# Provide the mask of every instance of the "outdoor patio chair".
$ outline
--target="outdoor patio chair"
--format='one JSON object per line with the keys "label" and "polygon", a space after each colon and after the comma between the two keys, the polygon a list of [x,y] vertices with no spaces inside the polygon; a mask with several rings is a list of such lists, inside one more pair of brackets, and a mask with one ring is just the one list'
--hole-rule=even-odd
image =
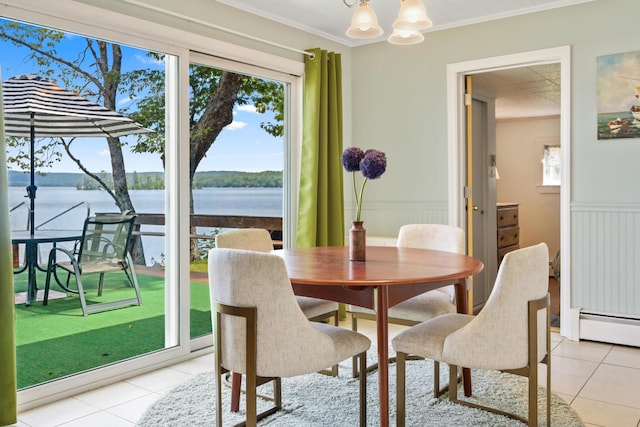
{"label": "outdoor patio chair", "polygon": [[[284,260],[278,255],[245,250],[216,248],[210,250],[208,260],[211,308],[215,344],[216,426],[222,426],[222,404],[221,375],[230,371],[245,374],[247,384],[246,407],[246,426],[255,426],[258,420],[281,409],[281,377],[290,377],[312,373],[358,354],[361,364],[366,365],[366,352],[370,347],[371,342],[366,336],[346,329],[315,322],[309,322],[297,303],[291,285]],[[270,381],[274,382],[274,406],[257,415],[256,386]],[[366,375],[363,370],[359,377],[360,411],[360,426],[366,425]]]}
{"label": "outdoor patio chair", "polygon": [[[90,217],[85,220],[83,229],[82,238],[78,243],[76,250],[70,250],[58,247],[54,247],[49,254],[43,305],[47,305],[52,275],[65,291],[79,294],[84,317],[92,313],[128,306],[142,305],[142,300],[132,258],[128,250],[135,219],[135,215],[119,215],[109,214]],[[120,271],[124,272],[129,285],[134,289],[135,297],[120,300],[87,304],[83,279],[89,275],[99,274],[98,291],[98,296],[102,296],[105,274]],[[58,268],[68,274],[65,283],[58,278]],[[76,289],[71,289],[69,285],[71,274],[75,277]],[[61,262],[56,258],[60,255],[64,258]]]}
{"label": "outdoor patio chair", "polygon": [[548,249],[545,243],[540,244],[510,252],[504,258],[499,268],[495,284],[485,305],[477,316],[456,313],[443,315],[407,329],[393,338],[392,343],[397,353],[397,426],[403,426],[405,418],[405,360],[408,355],[416,355],[449,364],[451,379],[457,376],[458,366],[484,370],[496,370],[528,377],[528,420],[513,414],[457,398],[457,386],[449,385],[449,401],[493,412],[525,422],[530,426],[538,426],[538,363],[546,363],[546,386],[547,426],[550,426],[550,299],[548,291]]}

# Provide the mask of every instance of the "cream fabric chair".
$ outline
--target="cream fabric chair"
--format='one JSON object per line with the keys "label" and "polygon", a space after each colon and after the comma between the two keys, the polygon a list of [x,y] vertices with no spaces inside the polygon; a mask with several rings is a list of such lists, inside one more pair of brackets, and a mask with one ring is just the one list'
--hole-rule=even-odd
{"label": "cream fabric chair", "polygon": [[[455,297],[455,289],[452,285],[416,296],[394,306],[389,309],[389,322],[403,325],[412,326],[441,315],[456,312]],[[465,232],[462,228],[440,224],[409,224],[401,227],[398,235],[397,246],[446,251],[465,254]],[[357,306],[351,306],[352,320],[352,330],[357,331],[357,322],[358,318],[375,320],[375,311]],[[354,359],[353,368],[353,375],[356,376],[358,368]],[[373,369],[375,365],[368,368]]]}
{"label": "cream fabric chair", "polygon": [[[501,263],[494,287],[486,304],[477,316],[462,314],[447,314],[420,324],[402,332],[392,339],[392,344],[397,353],[397,412],[398,426],[404,425],[405,411],[405,360],[408,355],[415,355],[450,364],[450,378],[456,377],[458,366],[476,369],[504,371],[529,377],[529,409],[528,422],[530,426],[538,426],[537,416],[538,363],[547,363],[547,425],[550,425],[550,318],[548,286],[548,273],[549,259],[547,246],[542,243],[508,253]],[[457,399],[457,387],[449,387],[449,399],[454,402],[495,412],[526,422],[522,417]]]}
{"label": "cream fabric chair", "polygon": [[[253,228],[230,230],[216,235],[216,248],[220,248],[241,249],[262,252],[269,252],[274,250],[271,236],[266,229]],[[296,296],[296,300],[306,317],[312,321],[323,321],[333,317],[336,328],[339,323],[339,308],[338,303],[331,301],[301,296]],[[232,375],[232,387],[231,410],[236,413],[239,409],[242,376],[234,372]],[[327,369],[320,372],[332,376],[338,376],[338,367],[336,364]]]}
{"label": "cream fabric chair", "polygon": [[[242,249],[263,252],[270,252],[274,249],[271,237],[268,231],[264,229],[253,228],[231,230],[221,233],[216,236],[216,247],[221,248]],[[337,302],[330,301],[314,298],[300,296],[296,296],[297,301],[306,317],[310,320],[315,321],[321,321],[333,318],[335,327],[339,325],[339,307]],[[335,367],[336,372],[332,372],[333,376],[337,375],[337,367]]]}
{"label": "cream fabric chair", "polygon": [[[281,257],[273,254],[242,250],[217,248],[209,251],[209,279],[215,342],[217,406],[217,425],[222,426],[221,374],[230,371],[246,374],[247,384],[247,426],[255,426],[258,419],[278,411],[281,406],[280,377],[290,377],[314,372],[358,354],[362,364],[366,364],[366,352],[372,344],[368,338],[350,330],[315,322],[309,322],[297,303],[289,279],[284,261]],[[275,406],[261,414],[257,414],[256,403],[256,385],[274,380]],[[364,372],[360,376],[360,425],[364,427],[366,419],[366,376]]]}

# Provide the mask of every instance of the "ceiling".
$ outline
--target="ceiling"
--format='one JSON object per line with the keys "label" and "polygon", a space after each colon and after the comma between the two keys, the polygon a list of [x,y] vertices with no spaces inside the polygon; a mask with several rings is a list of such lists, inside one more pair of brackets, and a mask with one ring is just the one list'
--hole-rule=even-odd
{"label": "ceiling", "polygon": [[531,117],[552,116],[560,114],[560,63],[554,63],[481,73],[472,76],[472,87],[474,93],[495,99],[495,113],[496,119],[501,119]]}
{"label": "ceiling", "polygon": [[[350,23],[353,10],[346,7],[341,0],[215,0],[230,6],[352,47],[365,44],[383,41],[390,33],[393,21],[397,15],[399,7],[399,0],[370,0],[370,6],[374,9],[385,34],[379,38],[367,40],[355,40],[349,38],[344,34]],[[560,75],[559,64],[528,67],[480,74],[475,77],[474,87],[477,92],[496,97],[496,118],[507,118],[558,115],[560,110]],[[593,1],[586,0],[425,0],[428,14],[434,26],[425,33],[513,16]]]}

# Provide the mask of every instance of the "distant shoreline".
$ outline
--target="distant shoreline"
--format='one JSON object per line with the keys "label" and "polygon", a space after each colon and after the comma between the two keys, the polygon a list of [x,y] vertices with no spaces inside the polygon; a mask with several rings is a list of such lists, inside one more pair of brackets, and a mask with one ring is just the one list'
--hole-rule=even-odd
{"label": "distant shoreline", "polygon": [[[194,189],[209,187],[222,188],[226,187],[237,188],[282,188],[283,171],[246,172],[242,171],[203,171],[195,173],[194,184]],[[74,187],[80,190],[99,188],[96,181],[83,173],[50,172],[45,175],[35,175],[35,185],[41,187]],[[164,172],[134,172],[127,172],[127,181],[130,189],[159,189],[164,188]],[[27,187],[30,183],[30,175],[26,172],[9,170],[8,175],[8,183],[10,187]],[[102,172],[98,174],[107,183],[113,180],[110,173]]]}

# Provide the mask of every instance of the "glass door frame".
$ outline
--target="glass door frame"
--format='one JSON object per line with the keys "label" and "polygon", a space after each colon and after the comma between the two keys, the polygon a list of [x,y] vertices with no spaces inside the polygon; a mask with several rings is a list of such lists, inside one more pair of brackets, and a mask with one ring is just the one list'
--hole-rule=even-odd
{"label": "glass door frame", "polygon": [[[301,133],[302,77],[261,67],[222,58],[197,52],[190,52],[190,62],[218,69],[240,73],[282,82],[285,86],[285,99],[283,147],[284,152],[283,171],[283,247],[289,247],[295,240],[295,235],[297,216],[297,207],[300,157]],[[191,339],[191,348],[193,352],[213,345],[212,334]],[[182,252],[182,265],[189,265],[189,253],[187,245],[187,250]],[[189,196],[188,177],[181,182],[188,184],[181,194]],[[189,200],[185,200],[183,204],[188,219]],[[182,306],[182,312],[189,311],[189,306]]]}
{"label": "glass door frame", "polygon": [[[256,67],[258,74],[288,83],[288,102],[286,115],[289,119],[285,155],[285,185],[283,213],[286,225],[282,235],[285,242],[293,242],[295,233],[301,136],[302,77],[304,69],[302,58],[296,61],[224,42],[218,42],[214,38],[173,28],[84,4],[46,6],[31,1],[21,2],[10,0],[3,8],[3,17],[109,41],[173,55],[167,66],[167,91],[166,156],[165,181],[167,186],[165,204],[166,223],[165,227],[167,259],[165,277],[167,288],[166,314],[167,348],[142,356],[25,389],[18,392],[18,409],[22,411],[147,372],[153,371],[211,351],[210,344],[189,340],[189,290],[187,285],[189,281],[189,222],[188,199],[189,147],[189,134],[188,65],[192,57],[192,48],[215,56],[216,66],[225,66],[244,72],[254,68],[246,63],[258,63],[266,68]],[[221,56],[234,57],[237,61],[221,59]]]}

